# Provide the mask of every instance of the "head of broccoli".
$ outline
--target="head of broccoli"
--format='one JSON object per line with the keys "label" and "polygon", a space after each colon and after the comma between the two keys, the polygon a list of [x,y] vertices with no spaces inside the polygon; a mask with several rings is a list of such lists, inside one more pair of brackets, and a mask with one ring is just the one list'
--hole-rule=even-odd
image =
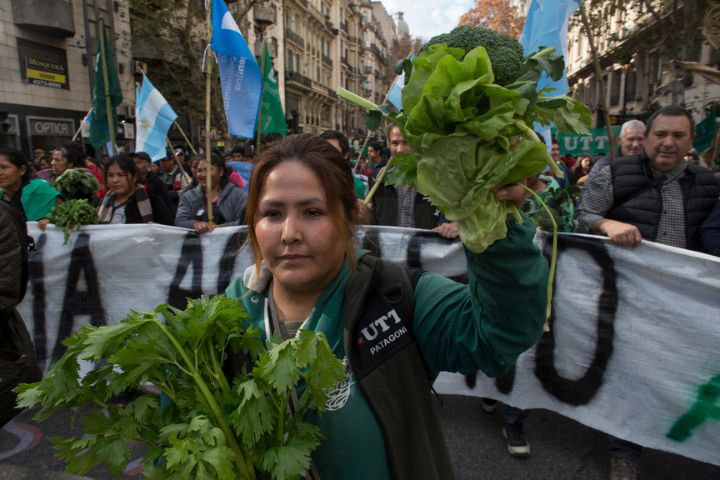
{"label": "head of broccoli", "polygon": [[495,82],[500,85],[506,85],[511,83],[519,77],[523,72],[524,53],[523,48],[518,41],[511,37],[480,26],[463,25],[456,28],[449,33],[439,35],[432,38],[422,47],[424,51],[431,45],[444,43],[451,47],[463,49],[466,53],[478,46],[484,46],[492,64]]}

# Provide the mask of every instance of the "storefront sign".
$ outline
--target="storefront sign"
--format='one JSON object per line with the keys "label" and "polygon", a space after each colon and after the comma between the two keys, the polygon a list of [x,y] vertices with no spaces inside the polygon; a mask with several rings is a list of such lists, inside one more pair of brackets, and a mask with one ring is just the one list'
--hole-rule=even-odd
{"label": "storefront sign", "polygon": [[56,119],[37,117],[27,117],[29,131],[31,136],[71,137],[74,135],[74,121],[70,119]]}
{"label": "storefront sign", "polygon": [[25,73],[28,83],[43,86],[54,88],[68,89],[67,74],[65,65],[32,57],[25,57],[26,66]]}
{"label": "storefront sign", "polygon": [[17,39],[18,56],[22,79],[28,84],[60,89],[69,89],[69,79],[67,59],[67,55],[65,50],[34,42],[22,39]]}

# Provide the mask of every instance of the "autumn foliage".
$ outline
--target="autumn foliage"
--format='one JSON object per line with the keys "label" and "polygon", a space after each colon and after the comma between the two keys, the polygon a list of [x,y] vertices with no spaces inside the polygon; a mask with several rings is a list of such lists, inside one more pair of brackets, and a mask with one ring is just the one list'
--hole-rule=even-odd
{"label": "autumn foliage", "polygon": [[482,26],[500,33],[504,33],[518,39],[521,33],[525,18],[519,11],[517,7],[511,5],[509,0],[475,0],[475,5],[469,10],[461,16],[458,25],[463,25]]}

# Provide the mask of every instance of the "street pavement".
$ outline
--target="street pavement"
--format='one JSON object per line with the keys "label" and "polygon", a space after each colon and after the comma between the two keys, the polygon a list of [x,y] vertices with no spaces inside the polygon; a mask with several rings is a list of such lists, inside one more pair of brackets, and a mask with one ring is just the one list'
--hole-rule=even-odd
{"label": "street pavement", "polygon": [[[472,397],[443,395],[440,412],[456,474],[458,480],[506,479],[511,480],[597,480],[609,478],[609,461],[605,452],[607,440],[605,435],[549,411],[533,410],[525,422],[526,433],[531,444],[532,456],[526,459],[514,459],[506,453],[504,440],[501,434],[502,417],[499,411],[492,414],[482,412],[478,398]],[[109,480],[114,478],[107,469],[99,468],[81,477],[62,473],[63,463],[54,457],[48,438],[74,433],[72,412],[65,412],[41,424],[32,421],[32,411],[26,411],[0,431],[0,480],[71,480],[86,479]],[[647,450],[640,461],[641,479],[664,480],[690,479],[695,480],[720,480],[720,468],[663,452]],[[142,450],[137,446],[137,457],[122,479],[142,479],[139,461]]]}

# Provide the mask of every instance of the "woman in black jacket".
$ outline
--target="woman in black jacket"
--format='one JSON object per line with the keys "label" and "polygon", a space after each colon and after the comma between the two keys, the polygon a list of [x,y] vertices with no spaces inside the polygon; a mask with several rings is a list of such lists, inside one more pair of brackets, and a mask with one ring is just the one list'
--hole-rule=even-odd
{"label": "woman in black jacket", "polygon": [[106,186],[110,189],[98,208],[99,224],[123,224],[156,223],[173,226],[174,220],[173,216],[164,200],[160,197],[150,193],[141,185],[137,181],[137,170],[133,159],[129,155],[121,154],[112,158],[106,166],[105,171]]}

